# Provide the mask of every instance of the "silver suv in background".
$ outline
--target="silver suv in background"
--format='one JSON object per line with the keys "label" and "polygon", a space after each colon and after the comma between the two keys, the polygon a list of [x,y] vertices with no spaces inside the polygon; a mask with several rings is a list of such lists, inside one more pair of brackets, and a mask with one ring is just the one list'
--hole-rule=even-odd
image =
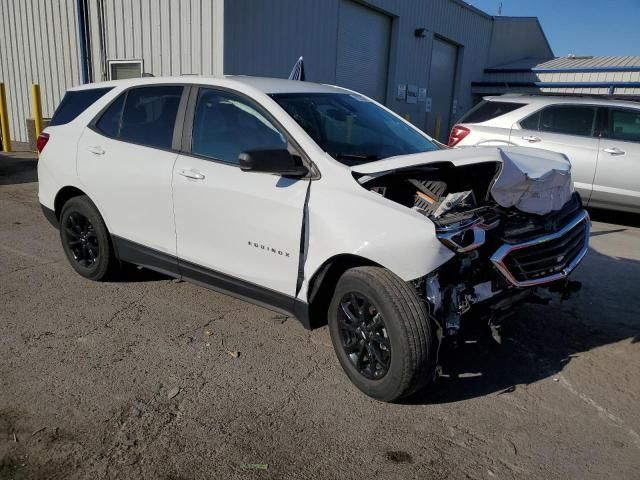
{"label": "silver suv in background", "polygon": [[640,100],[621,100],[610,97],[537,95],[533,94],[508,94],[503,96],[488,97],[462,117],[452,129],[449,138],[449,146],[456,147],[476,145],[481,146],[517,145],[534,147],[564,153],[571,162],[575,188],[581,194],[584,205],[640,213]]}

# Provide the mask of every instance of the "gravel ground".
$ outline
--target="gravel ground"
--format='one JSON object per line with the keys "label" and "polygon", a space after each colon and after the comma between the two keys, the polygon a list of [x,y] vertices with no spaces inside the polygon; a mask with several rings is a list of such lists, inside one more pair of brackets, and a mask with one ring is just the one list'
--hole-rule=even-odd
{"label": "gravel ground", "polygon": [[107,479],[322,478],[351,479],[371,478],[640,479],[640,218],[595,211],[591,252],[574,277],[584,283],[583,290],[569,301],[554,300],[550,306],[525,305],[510,324],[502,347],[483,341],[467,343],[449,352],[445,374],[428,393],[395,406],[371,400],[352,387],[335,359],[326,327],[306,332],[298,322],[229,297],[145,271],[132,271],[123,282],[93,284],[74,273],[64,258],[56,230],[47,224],[38,206],[34,160],[0,156],[0,479]]}

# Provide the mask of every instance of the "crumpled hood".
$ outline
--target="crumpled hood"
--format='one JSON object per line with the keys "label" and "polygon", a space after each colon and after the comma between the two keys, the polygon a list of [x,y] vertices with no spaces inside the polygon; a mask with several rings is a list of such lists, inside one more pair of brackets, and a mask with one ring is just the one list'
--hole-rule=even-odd
{"label": "crumpled hood", "polygon": [[506,147],[467,147],[393,157],[352,167],[352,171],[362,176],[358,180],[362,185],[371,179],[399,170],[442,162],[449,162],[456,166],[460,166],[488,162],[499,162],[503,165],[498,174],[493,180],[490,193],[494,200],[503,207],[515,207],[524,212],[542,215],[560,209],[570,198],[573,192],[573,184],[571,176],[571,164],[564,154],[533,148],[504,146]]}

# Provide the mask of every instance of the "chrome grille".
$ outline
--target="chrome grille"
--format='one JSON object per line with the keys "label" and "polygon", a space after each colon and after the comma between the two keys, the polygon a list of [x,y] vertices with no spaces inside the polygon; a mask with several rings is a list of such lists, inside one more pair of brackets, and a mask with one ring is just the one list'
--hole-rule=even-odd
{"label": "chrome grille", "polygon": [[586,253],[588,246],[590,223],[587,211],[583,211],[557,232],[539,237],[535,239],[519,244],[506,244],[499,248],[491,258],[492,262],[505,277],[513,284],[520,287],[536,285],[555,281],[566,277],[579,263]]}

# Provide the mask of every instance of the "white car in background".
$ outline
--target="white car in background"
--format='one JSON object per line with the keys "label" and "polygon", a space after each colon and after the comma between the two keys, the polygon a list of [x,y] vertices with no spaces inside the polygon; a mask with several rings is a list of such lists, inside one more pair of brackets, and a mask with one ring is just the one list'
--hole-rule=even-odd
{"label": "white car in background", "polygon": [[588,251],[589,219],[572,187],[569,161],[560,154],[524,148],[442,149],[425,134],[389,110],[366,97],[343,88],[296,81],[246,77],[175,77],[136,79],[86,85],[69,90],[39,140],[39,199],[46,217],[58,228],[66,257],[78,274],[93,280],[106,280],[125,262],[140,265],[257,303],[300,319],[305,327],[327,323],[339,362],[352,382],[367,395],[390,402],[423,388],[436,376],[440,343],[468,326],[490,326],[496,337],[501,322],[519,302],[532,298],[538,286],[567,293],[576,286],[566,279]]}
{"label": "white car in background", "polygon": [[450,147],[514,145],[527,146],[564,153],[570,159],[576,189],[587,206],[640,213],[640,102],[593,96],[570,96],[514,94],[500,96],[488,97],[462,117],[451,131],[449,141]]}

